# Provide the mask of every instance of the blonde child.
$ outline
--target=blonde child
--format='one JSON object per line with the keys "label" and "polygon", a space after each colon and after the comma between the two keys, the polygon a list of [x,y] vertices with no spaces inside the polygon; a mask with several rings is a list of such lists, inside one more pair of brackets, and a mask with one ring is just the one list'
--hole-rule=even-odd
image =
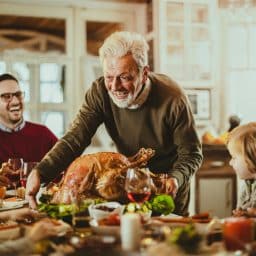
{"label": "blonde child", "polygon": [[227,147],[231,156],[230,164],[233,168],[240,179],[245,180],[238,200],[237,209],[232,212],[235,214],[242,210],[246,210],[246,212],[248,208],[256,208],[256,122],[252,122],[247,124],[239,126],[232,130],[229,135],[227,143]]}

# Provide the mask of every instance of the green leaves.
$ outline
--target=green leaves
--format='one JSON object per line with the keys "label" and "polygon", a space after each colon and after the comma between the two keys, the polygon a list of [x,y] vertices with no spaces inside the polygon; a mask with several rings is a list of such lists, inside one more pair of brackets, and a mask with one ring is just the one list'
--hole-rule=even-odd
{"label": "green leaves", "polygon": [[151,207],[153,214],[157,214],[160,215],[162,214],[167,215],[173,212],[175,208],[175,205],[173,199],[170,195],[162,194],[158,194],[160,195],[156,195],[150,199],[149,203],[151,206]]}
{"label": "green leaves", "polygon": [[78,206],[74,204],[55,204],[45,203],[41,202],[38,206],[38,209],[39,211],[47,213],[48,216],[55,218],[62,219],[65,217],[70,216],[75,213],[87,211],[88,207],[92,204],[96,204],[100,203],[105,202],[105,200],[98,198],[94,199],[84,199],[78,208]]}
{"label": "green leaves", "polygon": [[181,247],[185,252],[190,254],[192,253],[196,253],[199,247],[199,245],[202,239],[202,237],[197,231],[194,225],[193,224],[189,224],[184,227],[179,227],[174,229],[171,234],[169,238],[168,237],[168,242],[172,244],[175,244]]}

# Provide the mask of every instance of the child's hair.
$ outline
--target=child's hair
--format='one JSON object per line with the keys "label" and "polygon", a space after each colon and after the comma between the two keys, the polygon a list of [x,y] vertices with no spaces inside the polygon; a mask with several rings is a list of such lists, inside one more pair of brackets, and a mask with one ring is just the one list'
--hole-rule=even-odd
{"label": "child's hair", "polygon": [[231,141],[235,143],[236,146],[238,146],[245,159],[246,164],[247,163],[249,171],[252,172],[256,172],[256,122],[250,122],[250,123],[238,126],[229,133],[227,143],[228,145]]}

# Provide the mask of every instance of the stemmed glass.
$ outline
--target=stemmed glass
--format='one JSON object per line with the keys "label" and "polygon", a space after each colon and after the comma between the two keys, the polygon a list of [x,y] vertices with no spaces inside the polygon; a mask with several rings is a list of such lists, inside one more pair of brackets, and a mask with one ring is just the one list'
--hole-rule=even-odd
{"label": "stemmed glass", "polygon": [[20,171],[20,182],[22,187],[26,188],[26,184],[27,178],[32,170],[38,163],[39,162],[24,162]]}
{"label": "stemmed glass", "polygon": [[20,172],[22,168],[23,164],[23,159],[21,158],[9,158],[8,161],[8,165],[11,170],[8,174],[8,178],[9,178],[15,191],[15,196],[17,196],[17,183],[19,180]]}
{"label": "stemmed glass", "polygon": [[135,202],[139,204],[140,204],[148,200],[151,194],[151,187],[152,183],[150,175],[148,168],[141,168],[143,169],[137,168],[129,168],[127,172],[127,174],[125,182],[125,188],[128,197],[131,202]]}

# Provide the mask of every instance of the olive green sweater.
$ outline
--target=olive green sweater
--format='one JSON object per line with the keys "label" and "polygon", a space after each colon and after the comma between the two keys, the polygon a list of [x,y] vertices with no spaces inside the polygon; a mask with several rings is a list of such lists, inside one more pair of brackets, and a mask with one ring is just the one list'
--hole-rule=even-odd
{"label": "olive green sweater", "polygon": [[81,155],[86,147],[91,143],[91,139],[95,133],[100,124],[104,124],[110,136],[114,142],[119,152],[127,156],[133,156],[141,147],[154,149],[156,152],[155,156],[149,161],[148,166],[154,172],[168,172],[178,180],[179,186],[181,186],[189,181],[191,176],[200,166],[202,159],[201,146],[195,128],[194,120],[191,111],[187,98],[181,88],[172,80],[168,76],[151,73],[149,77],[150,81],[150,92],[147,99],[142,106],[136,109],[120,108],[115,105],[110,98],[104,84],[103,77],[97,79],[86,93],[82,107],[73,122],[71,127],[64,137],[58,141],[54,148],[47,154],[38,166],[42,180],[47,182],[52,179],[63,170],[77,157]]}

